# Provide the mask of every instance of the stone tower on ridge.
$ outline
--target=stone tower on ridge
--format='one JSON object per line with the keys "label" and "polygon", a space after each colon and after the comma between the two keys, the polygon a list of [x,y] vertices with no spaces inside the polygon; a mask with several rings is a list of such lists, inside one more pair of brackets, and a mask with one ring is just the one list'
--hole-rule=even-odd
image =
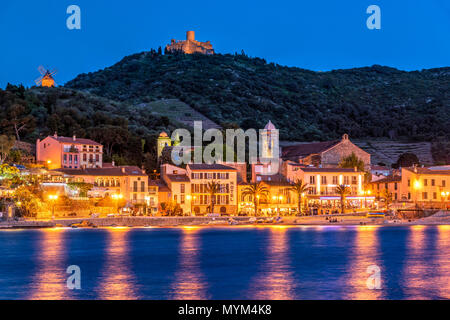
{"label": "stone tower on ridge", "polygon": [[186,31],[186,40],[178,40],[172,39],[170,44],[166,46],[166,52],[180,51],[186,54],[200,53],[205,54],[213,54],[215,53],[210,41],[204,42],[200,42],[195,39],[195,31]]}

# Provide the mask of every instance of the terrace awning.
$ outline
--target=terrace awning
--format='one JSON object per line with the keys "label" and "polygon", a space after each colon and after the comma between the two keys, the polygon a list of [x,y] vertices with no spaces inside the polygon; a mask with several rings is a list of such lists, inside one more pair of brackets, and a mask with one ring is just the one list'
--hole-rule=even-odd
{"label": "terrace awning", "polygon": [[[375,200],[375,197],[373,196],[366,196],[368,197],[360,196],[346,196],[345,199],[348,200]],[[342,198],[339,196],[322,196],[321,195],[320,200],[339,200]]]}

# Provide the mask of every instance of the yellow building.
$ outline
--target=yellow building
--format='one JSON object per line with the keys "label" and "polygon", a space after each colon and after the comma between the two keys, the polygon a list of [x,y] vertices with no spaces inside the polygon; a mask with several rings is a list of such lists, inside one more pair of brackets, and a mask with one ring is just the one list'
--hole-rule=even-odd
{"label": "yellow building", "polygon": [[[168,201],[172,201],[179,205],[184,215],[204,215],[210,212],[211,199],[214,201],[214,213],[229,214],[233,214],[237,212],[237,180],[238,170],[232,167],[220,164],[188,164],[185,169],[168,164],[164,164],[161,168],[161,178],[170,190],[168,194]],[[213,196],[213,200],[207,189],[207,184],[213,181],[218,184],[218,191]]]}
{"label": "yellow building", "polygon": [[[214,213],[229,214],[233,214],[237,213],[237,178],[238,172],[235,168],[220,164],[187,164],[187,174],[190,179],[191,187],[192,210],[195,215],[201,214],[202,215],[210,212],[211,199],[214,202]],[[213,200],[207,189],[208,184],[212,181],[216,182],[220,186],[217,194],[213,195]]]}
{"label": "yellow building", "polygon": [[[258,215],[277,215],[278,213],[282,215],[287,215],[296,213],[298,206],[298,196],[292,189],[292,185],[286,181],[261,181],[262,186],[266,187],[269,192],[267,195],[261,195],[258,201]],[[238,185],[238,194],[239,198],[238,205],[238,212],[253,215],[255,211],[254,204],[254,200],[252,195],[245,195],[243,191],[252,183],[240,182]]]}
{"label": "yellow building", "polygon": [[[161,165],[161,179],[167,186],[169,190],[168,197],[166,204],[167,206],[171,202],[179,205],[182,211],[182,215],[191,215],[191,198],[190,200],[191,189],[190,180],[185,169],[173,165],[167,164]],[[161,200],[160,203],[164,203]]]}
{"label": "yellow building", "polygon": [[94,185],[88,193],[88,197],[99,198],[107,196],[119,195],[130,204],[146,204],[148,200],[148,176],[143,170],[135,166],[113,166],[115,167],[78,169],[59,169],[50,173],[52,182],[57,183],[82,182]]}
{"label": "yellow building", "polygon": [[401,201],[402,201],[429,208],[445,208],[449,207],[450,186],[450,170],[443,170],[438,167],[434,168],[416,167],[412,167],[408,168],[402,168],[401,173]]}
{"label": "yellow building", "polygon": [[170,137],[168,136],[166,132],[161,132],[157,140],[157,154],[158,158],[160,158],[162,154],[164,148],[172,146],[172,142]]}
{"label": "yellow building", "polygon": [[[378,180],[370,182],[367,188],[370,192],[375,198],[381,200],[386,206],[386,202],[390,202],[393,203],[397,202],[401,200],[401,176],[388,176]],[[390,196],[390,200],[386,201],[386,196]]]}

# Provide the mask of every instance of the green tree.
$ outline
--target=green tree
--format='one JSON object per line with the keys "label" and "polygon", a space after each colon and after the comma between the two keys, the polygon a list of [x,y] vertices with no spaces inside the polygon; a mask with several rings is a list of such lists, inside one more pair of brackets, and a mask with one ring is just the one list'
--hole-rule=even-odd
{"label": "green tree", "polygon": [[255,216],[259,215],[258,214],[258,208],[259,200],[260,198],[268,195],[269,193],[269,189],[265,186],[264,186],[262,182],[254,182],[248,186],[243,189],[242,194],[244,196],[251,196],[254,204]]}
{"label": "green tree", "polygon": [[6,159],[10,153],[11,150],[14,145],[16,140],[13,136],[1,135],[0,136],[0,164],[4,164],[3,163]]}
{"label": "green tree", "polygon": [[[105,152],[108,157],[112,157],[113,152],[113,148],[117,145],[122,145],[126,144],[127,140],[128,140],[129,134],[128,130],[122,127],[118,126],[109,125],[105,125],[94,129],[91,133],[92,138],[97,141],[104,145]],[[137,152],[140,150],[134,150]]]}
{"label": "green tree", "polygon": [[345,213],[345,209],[346,199],[347,195],[351,192],[350,188],[344,185],[340,185],[336,187],[336,193],[339,194],[340,198],[341,208],[341,213],[343,214]]}
{"label": "green tree", "polygon": [[418,157],[414,153],[406,152],[407,153],[402,153],[399,157],[395,165],[396,168],[403,167],[410,167],[414,165],[419,165],[419,161]]}
{"label": "green tree", "polygon": [[291,190],[292,190],[297,194],[298,198],[298,213],[301,214],[302,212],[302,198],[303,194],[307,192],[309,188],[308,184],[304,183],[302,179],[298,179],[292,186]]}
{"label": "green tree", "polygon": [[384,199],[386,208],[388,209],[390,204],[391,204],[393,200],[393,196],[391,192],[388,191],[388,189],[384,189],[380,196],[381,199]]}
{"label": "green tree", "polygon": [[339,164],[339,167],[344,168],[352,168],[352,169],[356,167],[358,170],[359,171],[365,171],[365,164],[363,160],[357,157],[355,153],[353,151],[352,154],[350,156],[344,157],[341,160]]}
{"label": "green tree", "polygon": [[89,183],[81,182],[71,182],[66,185],[69,187],[69,188],[75,190],[75,188],[78,192],[80,197],[87,197],[87,193],[92,189],[93,185]]}
{"label": "green tree", "polygon": [[210,197],[210,212],[213,213],[214,213],[214,208],[216,200],[215,198],[217,193],[219,193],[220,189],[220,184],[213,180],[213,181],[208,182],[207,186],[206,187],[206,192],[209,193]]}
{"label": "green tree", "polygon": [[42,206],[41,195],[38,189],[33,186],[21,185],[16,189],[15,194],[15,198],[16,204],[21,211],[24,216],[31,217],[36,217],[37,213]]}
{"label": "green tree", "polygon": [[8,116],[7,121],[5,118],[7,124],[13,128],[17,140],[20,141],[20,133],[28,127],[29,125],[30,129],[34,121],[34,117],[27,113],[25,106],[15,103],[8,110]]}
{"label": "green tree", "polygon": [[22,152],[19,150],[11,150],[8,157],[10,161],[17,164],[22,162]]}

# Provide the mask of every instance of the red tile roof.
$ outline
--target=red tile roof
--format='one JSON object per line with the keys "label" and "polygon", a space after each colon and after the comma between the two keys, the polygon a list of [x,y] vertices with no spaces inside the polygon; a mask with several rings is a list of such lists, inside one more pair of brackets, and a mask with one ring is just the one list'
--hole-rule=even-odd
{"label": "red tile roof", "polygon": [[311,143],[300,144],[291,146],[286,146],[282,148],[282,158],[295,158],[304,157],[308,156],[312,154],[319,154],[327,150],[341,142],[341,140],[333,140],[335,141],[330,141]]}
{"label": "red tile roof", "polygon": [[235,171],[238,169],[220,164],[188,164],[189,168],[193,171],[202,170],[222,170]]}
{"label": "red tile roof", "polygon": [[384,170],[382,171],[390,170],[390,168],[385,166],[375,165],[371,165],[371,170],[381,170],[379,171]]}
{"label": "red tile roof", "polygon": [[170,192],[170,189],[163,180],[160,179],[156,180],[150,180],[149,178],[149,186],[157,186],[158,188],[158,192]]}
{"label": "red tile roof", "polygon": [[166,177],[172,182],[190,182],[190,180],[187,175],[183,175],[167,174]]}
{"label": "red tile roof", "polygon": [[97,168],[75,169],[57,169],[52,171],[61,172],[68,175],[77,176],[87,175],[94,176],[142,176],[146,175],[139,167],[135,166],[118,166],[120,167]]}
{"label": "red tile roof", "polygon": [[355,169],[351,168],[326,168],[308,167],[304,167],[306,168],[301,168],[299,169],[305,172],[339,172],[344,173],[353,172],[357,172],[361,173],[363,171],[355,171]]}
{"label": "red tile roof", "polygon": [[[416,167],[417,173],[418,174],[437,175],[450,175],[450,170],[430,170],[429,168],[423,167],[418,167],[417,169]],[[404,169],[412,172],[415,172],[414,169],[415,171],[414,167],[413,167],[404,168]]]}
{"label": "red tile roof", "polygon": [[74,141],[73,137],[68,137],[56,136],[58,137],[53,136],[49,136],[49,137],[58,141],[58,142],[65,143],[77,144],[92,145],[102,146],[103,145],[99,143],[90,139],[80,138],[75,138],[75,140]]}
{"label": "red tile roof", "polygon": [[373,184],[384,183],[397,182],[401,182],[401,176],[387,176],[387,177],[377,180],[370,182]]}

